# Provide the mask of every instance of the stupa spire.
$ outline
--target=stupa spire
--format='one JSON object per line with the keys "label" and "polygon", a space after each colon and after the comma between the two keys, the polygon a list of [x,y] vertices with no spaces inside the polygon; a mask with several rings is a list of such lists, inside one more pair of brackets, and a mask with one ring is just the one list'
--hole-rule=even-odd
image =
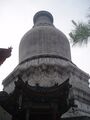
{"label": "stupa spire", "polygon": [[47,11],[40,11],[36,13],[33,19],[33,21],[35,26],[42,25],[53,25],[53,18],[52,14]]}

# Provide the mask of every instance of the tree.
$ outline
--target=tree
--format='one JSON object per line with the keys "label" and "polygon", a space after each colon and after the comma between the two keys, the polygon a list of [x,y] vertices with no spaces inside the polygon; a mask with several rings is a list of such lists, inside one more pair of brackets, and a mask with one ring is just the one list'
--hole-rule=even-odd
{"label": "tree", "polygon": [[69,33],[70,39],[73,44],[74,45],[78,44],[82,45],[83,44],[87,44],[90,39],[90,13],[88,16],[89,19],[87,23],[80,22],[76,23],[73,19],[72,22],[74,26],[74,29]]}
{"label": "tree", "polygon": [[76,22],[72,20],[72,22],[75,28],[74,27],[74,31],[73,29],[69,34],[70,37],[73,44],[74,45],[78,44],[82,45],[83,44],[87,44],[90,39],[89,40],[90,34],[90,24],[89,23],[85,23],[79,22],[81,23],[76,23]]}

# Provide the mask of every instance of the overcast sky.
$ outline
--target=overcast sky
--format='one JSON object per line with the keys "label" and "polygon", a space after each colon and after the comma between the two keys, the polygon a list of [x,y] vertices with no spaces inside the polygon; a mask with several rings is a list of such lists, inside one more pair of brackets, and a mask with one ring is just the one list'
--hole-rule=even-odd
{"label": "overcast sky", "polygon": [[[72,30],[73,26],[71,22],[72,19],[78,22],[78,21],[87,22],[87,18],[86,17],[89,12],[90,12],[88,9],[90,6],[90,0],[0,0],[0,48],[7,48],[11,46],[13,47],[12,54],[10,58],[8,58],[0,68],[0,91],[3,88],[1,84],[3,79],[18,65],[18,49],[20,41],[22,37],[28,30],[32,28],[33,24],[33,17],[36,12],[41,10],[45,10],[50,11],[54,18],[54,25],[59,29],[69,38],[68,33]],[[71,48],[72,57],[72,61],[81,69],[90,74],[90,43],[88,43],[88,45],[81,48],[79,46]]]}

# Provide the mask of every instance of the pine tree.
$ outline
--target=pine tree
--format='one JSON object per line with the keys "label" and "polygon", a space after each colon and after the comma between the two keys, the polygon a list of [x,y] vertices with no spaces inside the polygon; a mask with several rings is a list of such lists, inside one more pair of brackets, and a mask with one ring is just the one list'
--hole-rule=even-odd
{"label": "pine tree", "polygon": [[76,23],[73,19],[72,22],[74,26],[74,29],[69,33],[70,39],[73,44],[73,45],[80,44],[81,45],[89,43],[87,42],[90,41],[90,15],[88,15],[89,20],[88,21],[87,23],[80,22]]}

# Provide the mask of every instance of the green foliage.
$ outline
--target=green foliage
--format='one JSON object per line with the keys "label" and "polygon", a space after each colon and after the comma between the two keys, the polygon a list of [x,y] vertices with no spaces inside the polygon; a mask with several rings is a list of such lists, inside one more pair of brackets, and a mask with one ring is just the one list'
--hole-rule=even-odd
{"label": "green foliage", "polygon": [[89,23],[85,23],[79,22],[81,23],[76,23],[76,22],[72,20],[72,22],[74,26],[74,30],[72,30],[69,34],[69,35],[71,39],[71,43],[72,41],[73,45],[80,44],[80,45],[85,44],[87,44],[89,40],[90,34],[90,24]]}

